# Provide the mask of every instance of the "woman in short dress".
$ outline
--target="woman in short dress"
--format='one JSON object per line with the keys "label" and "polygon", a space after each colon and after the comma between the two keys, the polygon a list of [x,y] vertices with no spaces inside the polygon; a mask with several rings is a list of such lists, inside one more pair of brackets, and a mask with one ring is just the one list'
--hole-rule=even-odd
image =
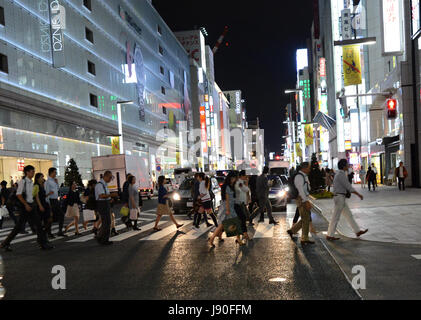
{"label": "woman in short dress", "polygon": [[173,213],[169,206],[167,202],[168,198],[168,192],[166,188],[164,186],[165,181],[165,177],[161,175],[158,179],[158,199],[157,216],[155,226],[153,230],[157,232],[162,230],[158,227],[159,222],[161,219],[163,215],[169,215],[172,222],[176,225],[177,229],[180,229],[183,225],[184,224],[179,224],[174,217]]}
{"label": "woman in short dress", "polygon": [[76,182],[72,182],[69,192],[67,196],[67,204],[66,217],[69,218],[73,218],[74,220],[70,224],[66,226],[65,231],[66,233],[74,224],[75,228],[75,236],[80,235],[79,230],[79,220],[80,212],[79,205],[81,205],[81,202],[79,192],[77,188]]}
{"label": "woman in short dress", "polygon": [[[222,241],[223,225],[223,221],[227,219],[233,218],[237,216],[234,206],[235,202],[235,184],[238,179],[238,175],[235,173],[230,173],[227,177],[222,188],[222,202],[218,216],[219,224],[212,236],[208,240],[208,242],[211,247],[215,247],[214,242],[214,238],[219,237]],[[237,235],[236,243],[241,246],[245,244],[241,240],[240,235]]]}

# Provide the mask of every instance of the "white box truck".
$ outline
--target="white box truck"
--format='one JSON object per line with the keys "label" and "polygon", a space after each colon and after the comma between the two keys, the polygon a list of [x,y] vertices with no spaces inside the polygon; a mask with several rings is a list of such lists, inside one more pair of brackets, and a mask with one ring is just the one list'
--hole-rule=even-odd
{"label": "white box truck", "polygon": [[153,192],[152,180],[150,174],[148,157],[144,156],[122,155],[107,155],[109,156],[92,157],[92,168],[94,177],[98,182],[106,171],[111,171],[115,179],[109,183],[110,192],[116,192],[120,193],[126,180],[126,176],[129,172],[136,177],[136,184],[142,196],[150,199]]}

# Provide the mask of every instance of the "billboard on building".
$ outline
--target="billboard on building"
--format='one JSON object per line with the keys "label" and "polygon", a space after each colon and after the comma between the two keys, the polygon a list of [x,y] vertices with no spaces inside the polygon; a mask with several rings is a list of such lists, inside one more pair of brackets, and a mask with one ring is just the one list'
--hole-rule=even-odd
{"label": "billboard on building", "polygon": [[51,33],[51,45],[53,66],[56,68],[61,68],[65,66],[65,61],[64,40],[63,31],[66,27],[66,10],[62,4],[62,0],[49,0],[50,25]]}
{"label": "billboard on building", "polygon": [[383,36],[383,48],[384,54],[401,54],[403,50],[402,45],[403,40],[402,33],[402,7],[401,9],[402,1],[400,0],[382,0]]}
{"label": "billboard on building", "polygon": [[196,61],[203,70],[206,70],[205,44],[205,40],[203,35],[200,30],[194,30],[190,31],[175,32],[175,35],[179,41],[185,49],[190,57]]}
{"label": "billboard on building", "polygon": [[354,85],[358,85],[362,83],[361,61],[360,58],[360,45],[353,45],[349,46],[343,46],[343,59],[344,81],[344,85],[347,86]]}

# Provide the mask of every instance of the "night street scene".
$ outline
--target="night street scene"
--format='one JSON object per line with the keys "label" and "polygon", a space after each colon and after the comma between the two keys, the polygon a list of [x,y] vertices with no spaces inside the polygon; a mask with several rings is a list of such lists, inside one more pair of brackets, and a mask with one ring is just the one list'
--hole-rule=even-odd
{"label": "night street scene", "polygon": [[[260,319],[268,309],[273,315],[287,305],[315,314],[320,303],[352,303],[354,311],[368,301],[421,300],[421,0],[297,0],[293,1],[109,0],[0,0],[0,309],[16,300],[94,301],[135,301],[125,307],[160,318],[223,318]],[[80,313],[77,306],[68,306],[56,314]],[[307,309],[299,304],[316,303]]]}

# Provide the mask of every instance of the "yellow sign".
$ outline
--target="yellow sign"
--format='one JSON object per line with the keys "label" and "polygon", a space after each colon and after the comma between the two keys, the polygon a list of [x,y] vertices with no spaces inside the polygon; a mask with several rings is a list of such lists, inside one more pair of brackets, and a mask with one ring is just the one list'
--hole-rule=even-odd
{"label": "yellow sign", "polygon": [[311,124],[307,125],[305,125],[305,129],[304,127],[305,133],[305,142],[306,146],[314,145],[313,144],[314,140],[313,138],[314,136],[313,125]]}
{"label": "yellow sign", "polygon": [[344,86],[358,85],[362,83],[361,61],[360,58],[360,45],[352,45],[348,46],[343,46],[343,59],[344,81]]}
{"label": "yellow sign", "polygon": [[119,155],[120,153],[120,138],[118,137],[113,137],[115,138],[111,138],[112,150],[112,154],[115,155]]}
{"label": "yellow sign", "polygon": [[296,156],[298,157],[302,157],[302,151],[300,143],[296,143]]}

